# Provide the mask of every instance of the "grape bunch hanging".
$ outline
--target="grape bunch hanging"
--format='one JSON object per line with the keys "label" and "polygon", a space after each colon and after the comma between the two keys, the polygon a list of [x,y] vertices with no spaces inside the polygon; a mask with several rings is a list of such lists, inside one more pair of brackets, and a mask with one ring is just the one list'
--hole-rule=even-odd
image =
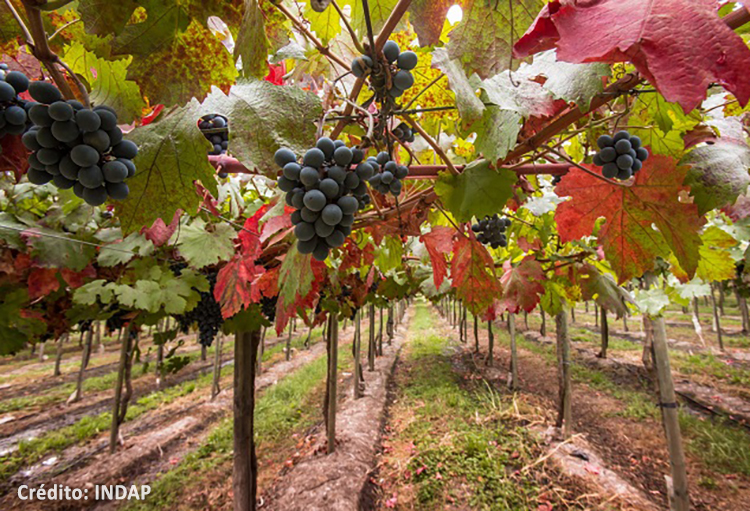
{"label": "grape bunch hanging", "polygon": [[640,138],[636,136],[631,136],[629,132],[623,130],[618,132],[614,136],[604,135],[598,137],[597,144],[600,150],[594,157],[593,161],[595,165],[602,167],[602,175],[607,178],[612,179],[625,180],[629,179],[639,171],[649,155],[648,151],[643,147]]}
{"label": "grape bunch hanging", "polygon": [[501,247],[507,247],[507,240],[506,229],[512,224],[509,218],[501,218],[496,214],[492,216],[487,216],[477,223],[472,225],[472,231],[477,234],[477,240],[485,245],[489,245],[494,249]]}
{"label": "grape bunch hanging", "polygon": [[199,334],[198,338],[201,345],[210,347],[216,335],[222,327],[224,321],[222,316],[221,307],[214,297],[214,290],[218,272],[214,271],[205,275],[210,285],[209,290],[200,293],[200,300],[194,308],[184,314],[175,316],[179,330],[186,334],[193,324],[197,324]]}
{"label": "grape bunch hanging", "polygon": [[412,129],[407,123],[401,122],[397,127],[392,130],[392,134],[402,143],[412,143],[415,141],[415,137],[414,133]]}
{"label": "grape bunch hanging", "polygon": [[414,78],[411,72],[416,66],[418,62],[417,54],[411,51],[401,51],[397,43],[393,41],[387,41],[383,48],[383,54],[388,65],[387,69],[377,63],[368,55],[363,55],[354,59],[351,66],[351,71],[353,75],[359,78],[369,74],[372,87],[377,91],[381,90],[387,93],[388,97],[395,99],[401,96],[408,89],[414,85]]}
{"label": "grape bunch hanging", "polygon": [[27,111],[34,104],[19,97],[19,95],[29,89],[29,80],[23,73],[16,71],[10,71],[7,64],[0,63],[0,138],[3,138],[6,134],[13,135],[20,135],[28,128],[28,116]]}
{"label": "grape bunch hanging", "polygon": [[351,232],[355,213],[369,202],[366,180],[372,177],[373,166],[363,164],[364,152],[359,149],[349,149],[343,142],[324,137],[319,139],[315,147],[306,152],[300,163],[296,154],[288,148],[282,148],[277,151],[274,158],[277,165],[282,168],[282,174],[278,179],[278,187],[286,193],[286,203],[295,208],[292,218],[299,253],[311,254],[321,262],[328,257],[330,249],[342,246]]}
{"label": "grape bunch hanging", "polygon": [[[204,136],[213,146],[212,150],[207,153],[210,155],[219,155],[227,153],[229,139],[228,132],[228,119],[224,116],[220,114],[207,114],[199,119],[198,126]],[[222,171],[218,174],[220,178],[228,178],[228,173]]]}
{"label": "grape bunch hanging", "polygon": [[23,145],[32,152],[28,158],[30,168],[27,175],[30,182],[40,185],[51,181],[60,189],[72,189],[76,195],[92,206],[102,205],[108,198],[122,201],[129,195],[129,186],[124,182],[135,174],[136,168],[132,160],[139,150],[134,142],[123,139],[123,134],[118,125],[117,114],[111,107],[99,106],[89,109],[76,100],[64,100],[59,90],[49,82],[35,81],[30,84],[29,93],[35,101],[27,112],[33,125],[22,137]]}
{"label": "grape bunch hanging", "polygon": [[383,151],[378,153],[377,157],[369,157],[365,163],[373,167],[374,175],[368,180],[371,187],[382,194],[386,194],[391,193],[394,197],[398,197],[402,190],[403,185],[401,181],[409,175],[408,167],[398,164],[392,160],[388,152]]}

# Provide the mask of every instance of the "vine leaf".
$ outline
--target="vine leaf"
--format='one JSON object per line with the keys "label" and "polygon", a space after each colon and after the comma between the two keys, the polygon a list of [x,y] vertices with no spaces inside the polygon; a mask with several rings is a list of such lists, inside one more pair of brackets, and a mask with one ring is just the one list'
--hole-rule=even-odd
{"label": "vine leaf", "polygon": [[595,300],[598,305],[610,312],[614,312],[618,319],[628,313],[627,302],[633,303],[633,299],[628,291],[617,285],[613,278],[607,274],[603,274],[592,265],[588,264],[583,264],[577,270],[576,279],[581,289],[581,297],[586,301]]}
{"label": "vine leaf", "polygon": [[[341,19],[335,8],[327,8],[321,12],[317,12],[311,9],[305,9],[305,16],[310,22],[310,28],[317,36],[323,45],[326,45],[339,34],[341,33]],[[338,5],[343,9],[347,5],[352,5],[351,0],[338,1]]]}
{"label": "vine leaf", "polygon": [[228,94],[214,88],[201,107],[201,114],[218,113],[225,115],[229,121],[230,140],[239,140],[239,144],[230,144],[230,152],[249,169],[256,168],[266,175],[275,179],[278,169],[273,162],[274,153],[281,147],[288,147],[300,155],[314,145],[316,129],[314,123],[322,114],[321,101],[316,95],[306,92],[295,86],[277,86],[263,80],[242,80],[232,87]]}
{"label": "vine leaf", "polygon": [[690,165],[690,169],[686,176],[685,185],[689,186],[700,214],[704,214],[709,211],[721,207],[734,204],[738,197],[746,191],[750,181],[748,170],[750,166],[750,149],[747,145],[717,140],[714,144],[702,146],[694,149],[682,160],[682,164]]}
{"label": "vine leaf", "polygon": [[[562,243],[593,235],[599,217],[606,220],[598,231],[598,239],[621,284],[652,269],[656,256],[667,258],[671,248],[680,264],[690,276],[694,275],[698,265],[698,249],[701,243],[698,233],[705,220],[699,215],[697,205],[679,201],[679,194],[688,190],[682,185],[687,167],[677,166],[674,159],[663,156],[652,155],[637,174],[634,184],[630,187],[613,185],[573,167],[555,190],[560,197],[569,196],[570,200],[558,205],[555,216]],[[592,165],[583,165],[593,173],[599,173],[600,169]]]}
{"label": "vine leaf", "polygon": [[456,233],[454,229],[450,227],[440,226],[434,226],[430,232],[422,235],[419,240],[424,244],[432,263],[435,288],[439,289],[443,282],[447,274],[447,265],[446,256],[451,252],[453,245],[453,239]]}
{"label": "vine leaf", "polygon": [[276,310],[276,332],[280,335],[287,323],[298,307],[310,308],[324,280],[326,264],[312,259],[311,255],[300,254],[294,243],[284,257],[279,273],[278,287],[279,291]]}
{"label": "vine leaf", "polygon": [[521,311],[530,312],[539,304],[541,295],[546,291],[542,283],[545,279],[541,264],[535,260],[533,256],[527,256],[515,268],[508,260],[503,264],[504,273],[500,278],[500,285],[502,289],[502,295],[496,305],[496,312],[507,311],[514,314]]}
{"label": "vine leaf", "polygon": [[257,78],[264,78],[269,70],[267,60],[270,48],[270,44],[266,35],[264,15],[258,4],[258,0],[246,0],[244,15],[240,26],[234,51],[235,59],[241,58],[243,76],[253,76]]}
{"label": "vine leaf", "polygon": [[[376,36],[383,26],[399,0],[369,0],[370,13],[370,17],[374,34]],[[367,30],[363,6],[363,2],[359,1],[355,1],[353,7],[351,24],[359,35],[361,40],[366,40],[367,36]],[[403,20],[400,20],[399,26],[403,26]]]}
{"label": "vine leaf", "polygon": [[22,236],[30,248],[36,264],[47,267],[55,268],[67,268],[77,271],[81,271],[91,262],[95,255],[95,250],[93,246],[77,243],[77,239],[70,235],[63,234],[55,230],[42,227],[34,227],[23,232]]}
{"label": "vine leaf", "polygon": [[27,277],[27,282],[29,297],[32,300],[45,296],[59,289],[60,282],[57,277],[58,271],[56,268],[34,268]]}
{"label": "vine leaf", "polygon": [[[485,106],[477,95],[476,91],[478,87],[478,83],[474,83],[468,78],[459,61],[451,58],[445,48],[436,48],[432,54],[432,62],[433,66],[441,71],[447,76],[451,90],[454,92],[456,104],[460,114],[460,121],[463,130],[470,132],[474,123],[481,119]],[[477,77],[473,76],[476,82],[480,82]]]}
{"label": "vine leaf", "polygon": [[[476,73],[484,79],[509,68],[513,39],[524,33],[534,20],[536,14],[544,5],[544,0],[517,0],[509,1],[467,0],[463,6],[463,20],[449,34],[450,41],[447,46],[450,57],[459,59],[469,75]],[[511,7],[512,11],[513,24],[511,24]]]}
{"label": "vine leaf", "polygon": [[454,0],[415,0],[411,2],[408,11],[410,14],[409,20],[418,36],[419,42],[421,47],[437,45],[440,41],[440,38],[446,19],[447,14],[452,5],[457,2]]}
{"label": "vine leaf", "polygon": [[167,243],[178,227],[182,211],[178,209],[175,213],[169,225],[166,224],[161,218],[157,218],[154,222],[151,227],[142,227],[141,232],[145,238],[153,243],[157,248]]}
{"label": "vine leaf", "polygon": [[145,103],[138,85],[133,81],[126,79],[127,71],[132,58],[109,60],[98,58],[93,52],[87,51],[82,43],[74,42],[66,48],[63,59],[75,73],[84,77],[91,87],[90,98],[93,105],[106,105],[117,111],[119,120],[124,124],[128,124],[141,117]]}
{"label": "vine leaf", "polygon": [[501,289],[496,276],[492,257],[487,250],[473,235],[467,236],[458,236],[453,247],[453,257],[451,267],[452,286],[456,289],[456,294],[472,313],[477,315],[482,314],[491,307],[496,297],[500,295]]}
{"label": "vine leaf", "polygon": [[516,174],[512,171],[507,169],[493,170],[487,160],[475,161],[466,167],[462,173],[456,175],[441,173],[435,185],[435,190],[445,206],[455,217],[458,222],[469,222],[473,216],[481,217],[501,212],[505,204],[513,196],[513,186],[516,181]]}
{"label": "vine leaf", "polygon": [[86,31],[93,34],[104,36],[111,34],[117,35],[121,33],[133,13],[138,6],[137,0],[122,0],[115,2],[108,0],[80,0],[78,3],[78,10],[81,19],[84,23]]}
{"label": "vine leaf", "polygon": [[[696,274],[697,277],[708,282],[729,280],[735,277],[735,262],[730,251],[731,248],[737,246],[738,242],[732,236],[715,226],[709,226],[701,235],[702,244],[699,248],[699,254],[700,258]],[[682,282],[686,282],[690,279],[672,255],[670,259],[672,273]]]}
{"label": "vine leaf", "polygon": [[522,57],[556,47],[560,59],[573,63],[630,61],[643,76],[660,91],[667,100],[678,102],[686,112],[697,107],[705,97],[709,84],[716,82],[723,84],[744,105],[750,98],[750,82],[744,78],[750,65],[750,51],[740,36],[736,34],[718,17],[715,0],[672,0],[668,2],[604,0],[584,3],[573,0],[553,0],[543,8],[529,30],[514,46],[515,56]]}
{"label": "vine leaf", "polygon": [[135,129],[126,136],[140,147],[134,162],[137,168],[136,175],[128,179],[131,195],[117,206],[124,235],[152,225],[157,218],[170,222],[179,209],[192,214],[196,213],[202,201],[195,191],[194,181],[200,181],[213,195],[217,194],[215,171],[205,155],[212,147],[197,127],[197,120],[201,117],[200,104],[195,100],[184,107],[178,107],[152,124]]}
{"label": "vine leaf", "polygon": [[217,223],[207,224],[202,218],[195,218],[190,224],[181,228],[176,242],[180,255],[193,267],[198,269],[224,261],[229,260],[234,254],[234,245],[233,240],[236,236],[235,230],[229,225],[225,223]]}
{"label": "vine leaf", "polygon": [[97,257],[98,264],[103,267],[110,267],[127,263],[136,256],[147,257],[153,254],[154,248],[154,244],[143,235],[135,232],[116,242],[108,244],[102,247]]}

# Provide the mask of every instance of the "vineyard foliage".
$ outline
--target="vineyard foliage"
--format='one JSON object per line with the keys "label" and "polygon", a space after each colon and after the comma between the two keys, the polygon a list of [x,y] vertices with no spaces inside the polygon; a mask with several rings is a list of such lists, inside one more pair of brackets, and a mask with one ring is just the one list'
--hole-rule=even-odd
{"label": "vineyard foliage", "polygon": [[[140,326],[192,311],[209,291],[220,306],[225,327],[274,322],[279,333],[294,315],[315,326],[331,311],[348,318],[359,307],[420,292],[435,300],[450,292],[481,318],[542,308],[553,314],[575,301],[592,299],[619,317],[641,309],[657,315],[666,302],[709,293],[706,283],[744,277],[750,228],[748,120],[750,52],[747,33],[723,20],[744,6],[710,0],[603,0],[599,1],[369,0],[369,16],[360,1],[337,0],[347,23],[333,7],[315,13],[307,0],[145,0],[53,2],[11,0],[0,5],[1,62],[35,80],[48,80],[79,101],[116,110],[125,138],[139,146],[127,198],[94,208],[66,189],[29,183],[28,151],[12,133],[2,137],[0,196],[0,353],[14,353],[27,343],[57,338],[78,322],[123,314]],[[311,257],[312,245],[298,251],[295,229],[305,208],[291,205],[276,181],[282,173],[273,156],[283,147],[302,157],[323,135],[365,151],[365,159],[383,152],[396,166],[410,166],[410,175],[397,186],[382,180],[389,167],[356,193],[359,209],[349,227],[335,222],[347,241]],[[622,130],[637,138],[649,154],[633,177],[620,182],[606,179],[595,160],[598,138]],[[481,243],[471,225],[493,214],[509,220],[502,246]],[[200,118],[219,113],[227,122],[225,155],[199,127]],[[403,53],[384,74],[373,51],[388,40]],[[663,278],[663,289],[631,292],[649,271]],[[45,33],[52,59],[36,40]]]}

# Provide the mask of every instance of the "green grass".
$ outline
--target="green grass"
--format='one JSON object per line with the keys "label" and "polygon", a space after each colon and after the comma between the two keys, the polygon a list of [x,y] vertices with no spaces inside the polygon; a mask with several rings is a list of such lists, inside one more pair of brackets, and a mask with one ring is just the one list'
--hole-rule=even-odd
{"label": "green grass", "polygon": [[[267,362],[278,354],[283,354],[286,347],[286,336],[281,341],[276,343],[273,347],[264,350],[261,358],[262,362]],[[292,348],[298,351],[304,349],[304,343],[307,338],[307,332],[303,332],[301,335],[293,336],[290,344]],[[310,347],[321,340],[322,328],[318,327],[313,329],[310,336]]]}
{"label": "green grass", "polygon": [[707,375],[733,385],[746,386],[750,386],[750,371],[743,367],[735,365],[728,364],[721,359],[711,354],[700,354],[694,355],[678,352],[673,352],[671,357],[673,368],[681,373],[689,375],[693,374],[700,375]]}
{"label": "green grass", "polygon": [[[325,381],[327,361],[325,357],[319,357],[265,390],[256,400],[255,415],[255,437],[258,450],[288,438],[296,431],[304,431],[320,420],[320,401],[314,397]],[[220,465],[231,463],[233,448],[233,420],[229,418],[222,421],[207,437],[198,449],[188,454],[178,466],[166,473],[151,485],[151,494],[145,502],[133,501],[122,509],[128,511],[160,510],[176,507],[187,486],[194,483],[200,474],[211,470]],[[339,348],[339,371],[346,370],[351,364],[349,353],[351,348],[347,345]]]}
{"label": "green grass", "polygon": [[750,435],[744,430],[738,428],[720,419],[713,421],[681,411],[679,416],[681,428],[685,434],[684,439],[688,451],[700,458],[711,469],[724,473],[739,473],[746,476],[750,476]]}
{"label": "green grass", "polygon": [[445,357],[446,339],[430,333],[431,317],[425,305],[419,304],[409,330],[412,334],[406,358],[408,366],[408,381],[402,386],[397,402],[399,408],[406,408],[416,416],[398,435],[415,443],[417,455],[408,462],[420,507],[424,509],[443,509],[446,499],[446,494],[477,509],[504,509],[511,510],[536,508],[535,498],[539,490],[532,479],[513,473],[531,459],[530,447],[533,443],[526,431],[501,417],[512,404],[484,384],[475,384],[467,389],[458,374],[453,371],[449,358]]}
{"label": "green grass", "polygon": [[[3,482],[21,468],[37,462],[48,454],[61,451],[69,446],[92,438],[110,427],[112,417],[110,412],[104,412],[98,415],[84,417],[76,423],[57,430],[48,432],[39,437],[20,442],[17,450],[4,456],[0,457],[0,482]],[[201,376],[196,379],[160,391],[156,391],[142,397],[129,407],[125,420],[130,421],[149,411],[170,403],[176,399],[211,385],[213,375],[209,373]],[[222,376],[230,375],[233,367],[227,366],[222,371]]]}

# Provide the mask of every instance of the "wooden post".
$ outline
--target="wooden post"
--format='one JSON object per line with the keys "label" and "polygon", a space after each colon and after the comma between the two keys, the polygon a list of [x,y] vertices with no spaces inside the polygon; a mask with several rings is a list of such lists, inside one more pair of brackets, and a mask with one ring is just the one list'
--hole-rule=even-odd
{"label": "wooden post", "polygon": [[207,360],[207,349],[205,345],[201,344],[201,360],[202,362],[206,362]]}
{"label": "wooden post", "polygon": [[326,409],[327,454],[332,454],[335,450],[336,420],[337,392],[337,366],[338,344],[338,318],[336,314],[330,312],[329,319],[328,365],[327,380]]}
{"label": "wooden post", "polygon": [[508,387],[512,390],[517,390],[519,387],[518,364],[516,339],[515,314],[509,312],[508,321],[508,327],[510,338],[510,369],[508,379]]}
{"label": "wooden post", "polygon": [[479,348],[478,327],[478,320],[476,315],[473,315],[473,319],[475,346],[475,353],[479,353],[480,348]]}
{"label": "wooden post", "polygon": [[221,392],[220,385],[222,354],[223,333],[219,333],[215,341],[215,352],[213,376],[211,395],[212,401]]}
{"label": "wooden post", "polygon": [[541,320],[540,333],[542,337],[546,337],[546,318],[545,311],[540,307]]}
{"label": "wooden post", "polygon": [[60,376],[61,374],[60,366],[63,353],[64,342],[67,340],[68,334],[66,333],[60,336],[58,340],[54,371],[54,376]]}
{"label": "wooden post", "polygon": [[288,361],[291,359],[291,344],[293,329],[293,323],[291,320],[289,323],[287,340],[286,341],[285,360]]}
{"label": "wooden post", "polygon": [[698,299],[696,296],[693,300],[693,311],[692,320],[695,332],[703,346],[706,346],[705,340],[702,334],[702,327],[700,323],[699,312],[699,306]]}
{"label": "wooden post", "polygon": [[468,324],[467,309],[465,305],[463,308],[463,336],[464,342],[468,342]]}
{"label": "wooden post", "polygon": [[662,316],[654,318],[647,318],[653,332],[653,354],[658,383],[660,405],[671,465],[671,485],[668,484],[670,505],[671,511],[688,511],[690,507],[686,469],[686,465],[682,442],[678,413],[678,409],[670,364],[667,342],[665,320]]}
{"label": "wooden post", "polygon": [[379,307],[379,319],[378,342],[378,356],[383,356],[383,307]]}
{"label": "wooden post", "polygon": [[257,459],[254,440],[255,377],[256,357],[261,334],[260,326],[248,332],[237,332],[235,336],[233,412],[234,416],[233,499],[233,511],[254,511],[256,507],[257,483]]}
{"label": "wooden post", "polygon": [[262,360],[265,349],[265,339],[267,332],[268,327],[263,326],[261,332],[261,337],[259,343],[259,347],[258,352],[256,356],[257,360],[256,365],[256,376],[260,375],[262,371]]}
{"label": "wooden post", "polygon": [[388,346],[392,345],[392,341],[394,337],[394,330],[395,326],[394,321],[394,309],[392,303],[388,309],[387,324]]}
{"label": "wooden post", "polygon": [[714,286],[715,285],[711,284],[711,302],[713,310],[714,321],[717,338],[720,350],[724,352],[724,349],[719,312],[714,292]]}
{"label": "wooden post", "polygon": [[528,319],[528,312],[524,311],[524,329],[525,331],[529,330]]}
{"label": "wooden post", "polygon": [[575,316],[575,304],[574,302],[570,309],[571,313],[571,324],[575,324],[576,321]]}
{"label": "wooden post", "polygon": [[595,327],[599,328],[599,313],[598,306],[595,301],[594,306],[594,311],[595,323]]}
{"label": "wooden post", "polygon": [[465,343],[467,341],[464,337],[464,323],[463,308],[462,306],[459,310],[459,340],[461,343]]}
{"label": "wooden post", "polygon": [[718,305],[721,316],[725,315],[724,307],[725,297],[725,293],[724,286],[723,282],[717,282],[716,285],[719,294]]}
{"label": "wooden post", "polygon": [[129,355],[130,333],[133,324],[128,324],[124,337],[121,343],[120,357],[119,362],[117,380],[115,387],[115,393],[113,401],[112,419],[110,433],[110,441],[109,448],[110,454],[114,454],[116,450],[119,433],[120,402],[121,398],[126,366],[126,360]]}
{"label": "wooden post", "polygon": [[97,320],[96,325],[96,340],[99,352],[103,354],[105,350],[104,345],[102,342],[101,329],[102,331],[102,322]]}
{"label": "wooden post", "polygon": [[746,299],[739,294],[735,288],[736,297],[739,309],[740,309],[742,321],[742,333],[747,334],[750,330],[750,310],[749,312]]}
{"label": "wooden post", "polygon": [[354,373],[353,377],[354,383],[354,398],[357,399],[363,397],[363,389],[362,385],[364,380],[362,372],[361,355],[360,357],[361,347],[361,310],[358,310],[355,316],[354,323],[355,321],[355,328],[353,348],[354,356]]}
{"label": "wooden post", "polygon": [[492,326],[492,321],[488,319],[487,325],[488,323],[488,355],[485,363],[488,367],[493,365],[494,337]]}
{"label": "wooden post", "polygon": [[623,314],[622,318],[623,320],[623,327],[625,332],[629,332],[629,330],[627,320],[627,314]]}
{"label": "wooden post", "polygon": [[44,362],[44,354],[46,342],[47,341],[40,343],[40,347],[38,356],[38,360],[40,363]]}
{"label": "wooden post", "polygon": [[607,359],[607,354],[609,338],[609,333],[607,316],[606,309],[603,307],[600,308],[601,314],[601,349],[597,357]]}
{"label": "wooden post", "polygon": [[558,407],[558,414],[556,426],[562,429],[563,438],[569,438],[572,424],[571,391],[570,358],[570,348],[567,330],[567,315],[564,309],[556,315],[556,327],[558,370],[559,400]]}
{"label": "wooden post", "polygon": [[371,303],[369,307],[369,331],[368,354],[368,371],[374,371],[375,354],[375,306]]}
{"label": "wooden post", "polygon": [[86,341],[83,348],[81,363],[77,379],[76,389],[69,402],[76,402],[80,400],[82,396],[82,387],[84,379],[84,373],[88,365],[90,357],[90,353],[92,345],[93,329],[92,325],[87,332]]}

